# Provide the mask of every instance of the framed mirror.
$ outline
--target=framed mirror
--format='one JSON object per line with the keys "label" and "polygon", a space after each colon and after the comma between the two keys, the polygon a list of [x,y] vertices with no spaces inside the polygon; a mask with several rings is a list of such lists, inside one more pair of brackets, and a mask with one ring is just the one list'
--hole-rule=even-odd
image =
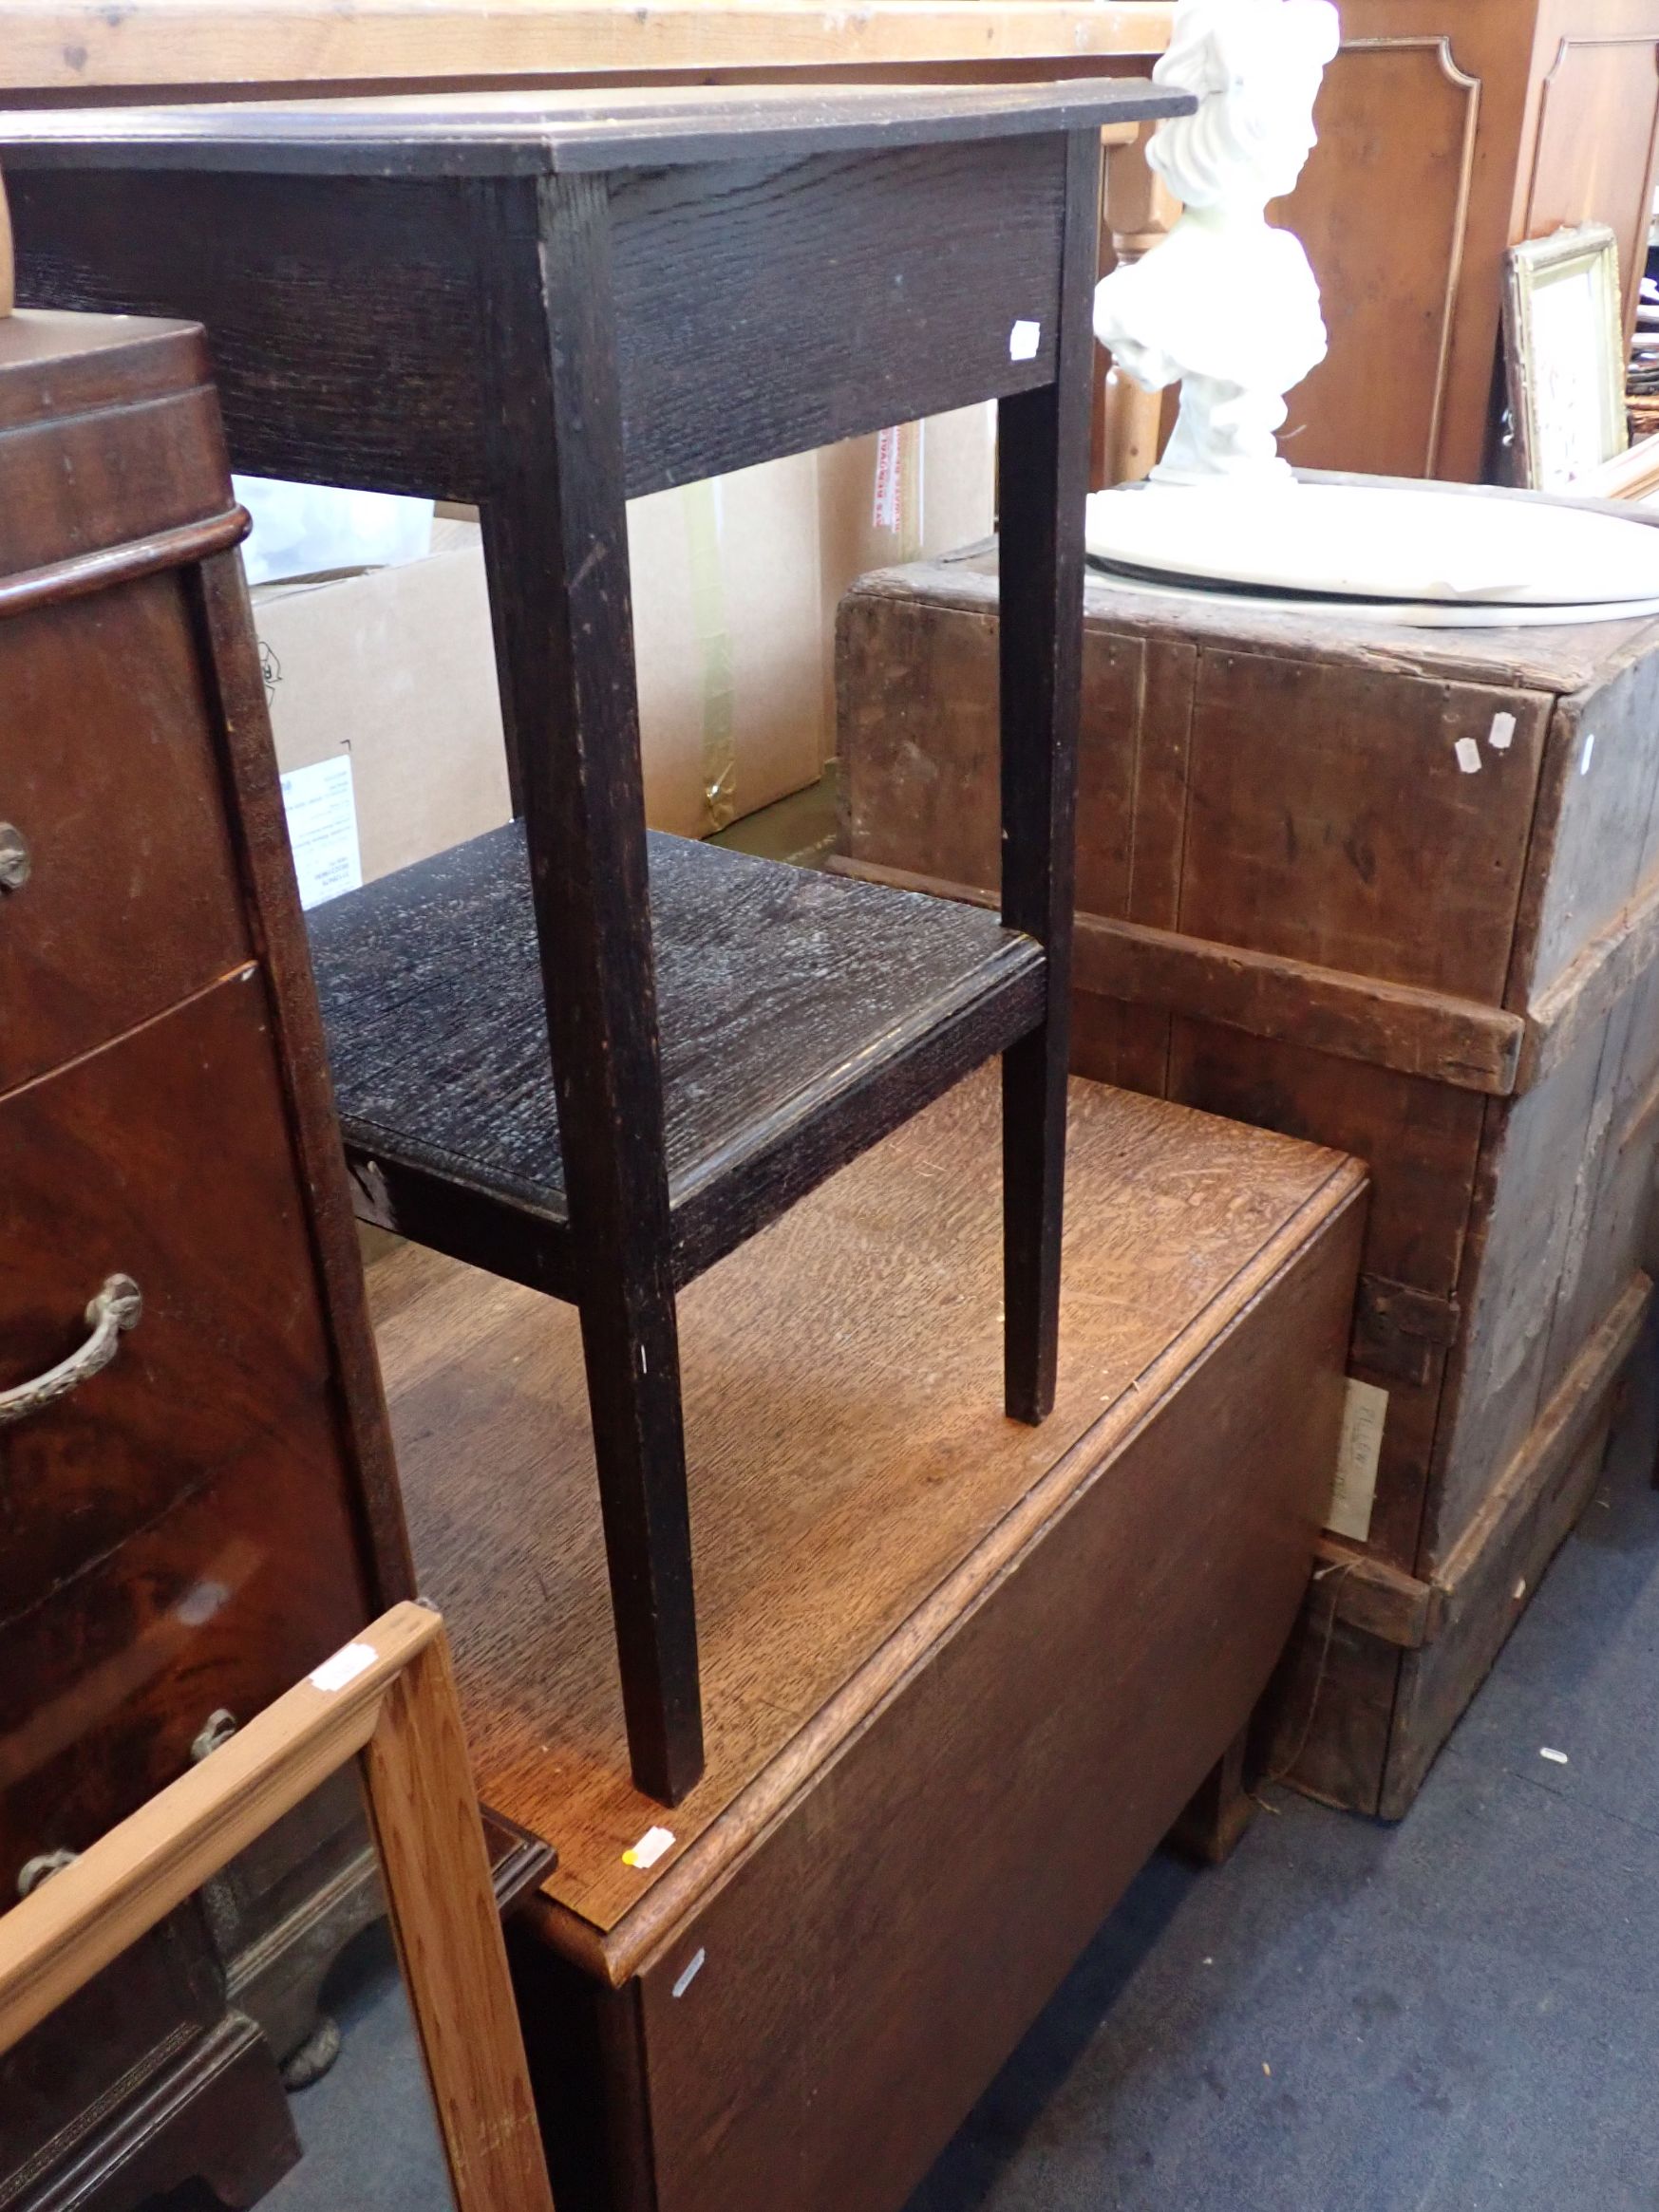
{"label": "framed mirror", "polygon": [[1515,483],[1532,489],[1559,492],[1574,488],[1628,447],[1623,322],[1616,237],[1605,224],[1585,224],[1511,248],[1505,260],[1504,322]]}
{"label": "framed mirror", "polygon": [[[414,1603],[397,1606],[86,1850],[27,1869],[26,1895],[0,1918],[0,2077],[7,2099],[42,2135],[82,2048],[104,2068],[133,2041],[129,2076],[158,2085],[132,2102],[123,2170],[149,2212],[268,2203],[272,2212],[552,2212],[552,2201],[441,1617]],[[386,1909],[354,1944],[336,2006],[344,2045],[327,2077],[291,2096],[255,2022],[227,2005],[207,1926],[226,1867],[295,1810],[349,1782],[356,1769]],[[31,2180],[0,2172],[0,2203],[29,2203]],[[166,2064],[151,2066],[159,2024]],[[168,2107],[188,2096],[189,2125]]]}

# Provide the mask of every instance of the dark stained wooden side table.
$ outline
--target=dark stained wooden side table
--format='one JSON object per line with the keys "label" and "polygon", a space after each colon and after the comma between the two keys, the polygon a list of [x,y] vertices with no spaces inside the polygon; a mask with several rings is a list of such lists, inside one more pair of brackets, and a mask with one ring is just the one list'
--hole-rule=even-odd
{"label": "dark stained wooden side table", "polygon": [[[580,1306],[632,1763],[640,1788],[675,1804],[703,1771],[702,1725],[675,1322],[676,1289],[989,1057],[1003,1055],[1007,1410],[1037,1422],[1053,1404],[1057,1334],[1082,575],[1102,124],[1183,110],[1186,98],[1122,81],[980,89],[399,99],[198,110],[17,115],[1,123],[25,300],[188,314],[209,328],[236,464],[267,475],[477,500],[481,510],[518,822],[319,911],[312,936],[346,1143],[368,1218]],[[990,397],[1001,403],[1003,876],[1001,917],[646,834],[625,525],[626,498]]]}

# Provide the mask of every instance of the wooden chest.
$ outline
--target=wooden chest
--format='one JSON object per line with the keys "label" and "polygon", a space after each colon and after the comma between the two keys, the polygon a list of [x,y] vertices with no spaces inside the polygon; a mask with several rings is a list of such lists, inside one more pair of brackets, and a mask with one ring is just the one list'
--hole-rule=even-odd
{"label": "wooden chest", "polygon": [[[0,320],[0,1890],[43,1878],[181,1772],[217,1733],[253,1715],[411,1584],[236,548],[246,521],[233,502],[203,340],[192,327],[22,312]],[[377,1906],[366,1834],[350,1799],[282,1825],[213,1892],[223,1912],[183,1910],[0,2063],[0,2204],[123,2200],[207,2177],[249,2203],[296,2151],[275,2064],[307,2031],[329,1958]],[[136,1285],[108,1360],[86,1356],[100,1291],[118,1278]],[[28,1389],[67,1360],[63,1389]]]}
{"label": "wooden chest", "polygon": [[[1659,1121],[1659,624],[1624,622],[1556,630],[1339,632],[1303,617],[1152,600],[1091,578],[1087,585],[1073,1065],[1084,1073],[1343,1148],[1369,1163],[1375,1185],[1352,1346],[1347,1537],[1329,1536],[1303,1659],[1282,1686],[1275,1755],[1314,1793],[1387,1816],[1402,1812],[1593,1481],[1613,1383],[1644,1310],[1643,1238]],[[997,880],[994,551],[867,576],[843,602],[838,644],[845,866],[984,896]]]}
{"label": "wooden chest", "polygon": [[1296,1613],[1335,1449],[1364,1177],[1339,1155],[1124,1093],[1074,1085],[1059,1402],[1041,1430],[1008,1421],[983,1379],[1000,1330],[997,1093],[990,1073],[957,1088],[687,1290],[680,1316],[711,1728],[707,1778],[670,1813],[629,1786],[609,1640],[577,1323],[530,1292],[405,1247],[369,1278],[421,1584],[442,1604],[454,1640],[468,1734],[485,1797],[558,1846],[561,1865],[510,1931],[521,2011],[544,2103],[559,2212],[896,2212],[1142,1861],[1245,1721]]}

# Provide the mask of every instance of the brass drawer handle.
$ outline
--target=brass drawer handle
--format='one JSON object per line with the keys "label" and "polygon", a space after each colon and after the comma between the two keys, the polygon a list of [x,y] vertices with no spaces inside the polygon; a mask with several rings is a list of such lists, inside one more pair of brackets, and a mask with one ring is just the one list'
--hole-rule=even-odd
{"label": "brass drawer handle", "polygon": [[0,1427],[19,1420],[62,1398],[109,1364],[116,1356],[122,1333],[134,1327],[141,1318],[142,1301],[139,1287],[130,1276],[116,1274],[108,1277],[85,1312],[93,1333],[75,1353],[38,1378],[0,1394]]}
{"label": "brass drawer handle", "polygon": [[18,1873],[16,1885],[19,1898],[28,1898],[45,1881],[76,1862],[79,1854],[72,1850],[61,1849],[40,1854],[30,1859]]}
{"label": "brass drawer handle", "polygon": [[0,892],[20,890],[28,881],[31,871],[31,857],[28,844],[21,832],[9,823],[0,822]]}

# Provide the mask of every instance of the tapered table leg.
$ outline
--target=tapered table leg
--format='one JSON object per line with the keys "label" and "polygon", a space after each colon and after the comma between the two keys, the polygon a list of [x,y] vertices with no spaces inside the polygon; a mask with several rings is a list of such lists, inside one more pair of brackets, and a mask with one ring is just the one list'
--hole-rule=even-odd
{"label": "tapered table leg", "polygon": [[1101,150],[1097,132],[1070,136],[1056,382],[1000,403],[998,465],[1002,770],[1002,910],[1004,922],[1038,939],[1048,955],[1046,1022],[1003,1056],[1006,1386],[1009,1415],[1034,1424],[1046,1416],[1054,1403],[1058,1340],[1074,883],[1076,754],[1080,703],[1084,536],[1094,347],[1091,315],[1098,234]]}
{"label": "tapered table leg", "polygon": [[593,179],[532,178],[499,185],[491,256],[499,424],[485,534],[503,691],[518,759],[552,1052],[548,1112],[556,1098],[631,1760],[637,1786],[669,1805],[680,1800],[702,1773],[703,1748],[639,740],[605,187]]}

